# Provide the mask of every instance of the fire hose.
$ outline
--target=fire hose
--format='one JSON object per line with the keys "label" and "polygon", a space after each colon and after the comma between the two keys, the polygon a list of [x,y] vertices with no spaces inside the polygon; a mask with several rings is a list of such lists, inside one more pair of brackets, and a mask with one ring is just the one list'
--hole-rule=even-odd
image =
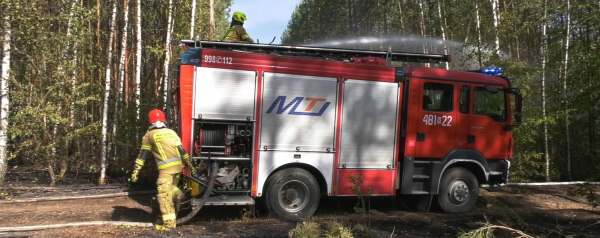
{"label": "fire hose", "polygon": [[[212,191],[218,171],[218,164],[214,162],[211,166],[211,170],[210,179],[206,190],[201,199],[196,202],[192,203],[194,207],[193,208],[191,212],[187,215],[183,217],[177,219],[176,222],[177,225],[187,222],[197,214],[209,197],[212,192]],[[190,175],[190,178],[194,179],[193,176]]]}

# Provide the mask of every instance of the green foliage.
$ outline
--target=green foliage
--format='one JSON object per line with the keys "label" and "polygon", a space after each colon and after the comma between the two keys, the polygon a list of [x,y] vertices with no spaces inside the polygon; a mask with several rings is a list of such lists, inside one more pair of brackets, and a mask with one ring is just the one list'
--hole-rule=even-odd
{"label": "green foliage", "polygon": [[600,205],[600,196],[598,192],[599,188],[595,185],[588,182],[582,184],[578,184],[574,187],[569,188],[568,191],[568,195],[571,196],[577,196],[584,197],[590,205],[594,208]]}
{"label": "green foliage", "polygon": [[332,221],[329,225],[328,223],[328,228],[324,236],[327,238],[352,238],[354,237],[351,230],[338,222]]}
{"label": "green foliage", "polygon": [[314,222],[304,222],[302,223],[297,225],[295,229],[289,231],[289,238],[317,238],[321,237],[321,229],[319,224]]}

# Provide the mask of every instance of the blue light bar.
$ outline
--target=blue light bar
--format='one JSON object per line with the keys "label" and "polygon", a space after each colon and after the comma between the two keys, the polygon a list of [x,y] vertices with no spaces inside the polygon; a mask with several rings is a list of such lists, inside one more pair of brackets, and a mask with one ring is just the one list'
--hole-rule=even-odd
{"label": "blue light bar", "polygon": [[490,67],[491,68],[487,68],[480,71],[484,74],[493,75],[502,73],[502,70],[498,68]]}

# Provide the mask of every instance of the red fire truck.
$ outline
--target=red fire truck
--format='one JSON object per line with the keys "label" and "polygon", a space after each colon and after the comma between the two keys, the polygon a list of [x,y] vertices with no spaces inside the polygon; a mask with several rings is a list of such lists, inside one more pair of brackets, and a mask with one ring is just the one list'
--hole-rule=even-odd
{"label": "red fire truck", "polygon": [[[423,67],[393,67],[392,61],[415,65],[425,63],[435,64],[452,61],[449,55],[441,55],[310,47],[201,41],[197,39],[181,41],[186,50],[182,57],[176,84],[178,129],[186,150],[190,152],[198,169],[194,175],[187,171],[193,196],[205,195],[198,206],[239,205],[254,205],[254,200],[261,199],[271,213],[281,218],[308,217],[314,213],[322,196],[355,196],[348,176],[359,176],[363,178],[362,193],[376,196],[420,195],[419,207],[427,211],[432,203],[437,201],[445,212],[466,213],[475,205],[481,184],[495,185],[508,181],[513,145],[512,130],[521,120],[521,94],[506,77],[488,75],[498,73],[493,69],[465,72]],[[208,174],[209,167],[220,167],[217,177]]]}

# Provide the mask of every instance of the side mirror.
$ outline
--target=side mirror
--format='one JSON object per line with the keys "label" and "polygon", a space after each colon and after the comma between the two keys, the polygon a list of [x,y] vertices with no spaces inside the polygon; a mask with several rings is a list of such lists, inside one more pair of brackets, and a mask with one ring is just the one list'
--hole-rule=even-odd
{"label": "side mirror", "polygon": [[522,94],[517,94],[516,97],[515,108],[516,106],[515,119],[518,123],[520,123],[522,122],[522,112],[523,98]]}
{"label": "side mirror", "polygon": [[495,94],[499,92],[499,89],[490,85],[486,85],[485,87],[486,91],[491,92],[489,93]]}

